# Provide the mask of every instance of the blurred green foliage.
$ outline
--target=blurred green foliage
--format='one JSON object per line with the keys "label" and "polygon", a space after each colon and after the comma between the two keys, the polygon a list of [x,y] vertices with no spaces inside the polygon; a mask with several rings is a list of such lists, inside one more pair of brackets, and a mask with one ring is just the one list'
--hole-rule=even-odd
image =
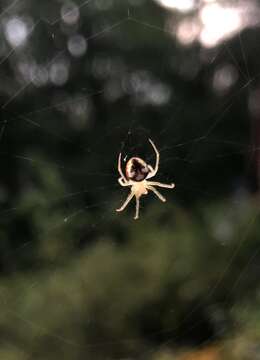
{"label": "blurred green foliage", "polygon": [[[248,263],[244,271],[245,264],[259,246],[258,235],[260,230],[258,208],[249,200],[242,205],[219,202],[208,203],[193,213],[168,202],[164,207],[151,204],[140,222],[133,222],[127,217],[116,219],[112,211],[106,214],[107,229],[102,228],[97,233],[93,244],[85,249],[75,250],[75,243],[71,240],[86,220],[86,216],[63,223],[64,212],[54,211],[55,218],[49,216],[49,206],[64,188],[55,170],[46,177],[41,167],[36,173],[41,174],[43,185],[40,191],[24,194],[16,216],[29,217],[33,227],[39,231],[34,245],[27,245],[34,263],[30,265],[35,271],[15,272],[1,281],[1,314],[0,318],[2,333],[1,356],[6,359],[54,359],[61,357],[65,359],[82,358],[104,359],[108,353],[111,358],[135,357],[150,358],[156,354],[158,348],[175,348],[178,343],[183,345],[201,343],[209,339],[215,340],[224,336],[230,337],[230,332],[236,334],[241,325],[249,324],[255,289],[258,280],[253,263]],[[217,228],[228,219],[230,226],[229,237],[226,244],[219,241]],[[120,228],[125,240],[120,242],[113,229]],[[258,339],[256,330],[249,339],[257,343]],[[242,312],[233,308],[236,302],[242,306]],[[17,249],[19,259],[23,256],[24,249]],[[226,346],[229,359],[233,350]]]}

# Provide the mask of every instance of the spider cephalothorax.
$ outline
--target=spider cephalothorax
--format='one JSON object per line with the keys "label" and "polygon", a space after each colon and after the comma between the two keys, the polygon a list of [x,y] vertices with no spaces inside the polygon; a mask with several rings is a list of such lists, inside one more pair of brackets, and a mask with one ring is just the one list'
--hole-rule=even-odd
{"label": "spider cephalothorax", "polygon": [[150,189],[161,201],[165,202],[166,200],[159,192],[155,187],[156,186],[167,188],[174,188],[176,184],[165,184],[158,182],[148,181],[146,180],[156,175],[159,167],[159,153],[156,147],[150,138],[149,140],[155,152],[156,156],[156,163],[154,168],[150,165],[149,165],[142,159],[138,157],[133,157],[129,159],[126,165],[125,176],[123,172],[121,166],[121,153],[119,154],[118,161],[118,169],[120,176],[118,180],[119,184],[124,187],[131,186],[131,191],[127,198],[125,202],[117,211],[123,211],[126,207],[132,198],[135,196],[136,200],[136,213],[134,219],[138,219],[139,215],[139,200],[142,195],[146,195]]}

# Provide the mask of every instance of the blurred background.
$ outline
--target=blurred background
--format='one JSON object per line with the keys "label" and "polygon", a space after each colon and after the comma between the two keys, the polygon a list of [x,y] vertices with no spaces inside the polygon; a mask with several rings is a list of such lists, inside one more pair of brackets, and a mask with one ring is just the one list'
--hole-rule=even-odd
{"label": "blurred background", "polygon": [[[260,3],[255,0],[11,0],[0,0],[0,162],[0,358],[4,360],[104,359],[183,360],[260,360],[260,224],[259,220],[260,132]],[[168,201],[163,205],[152,193],[141,199],[140,220],[134,221],[134,200],[122,214],[114,211],[127,197],[129,189],[118,185],[117,159],[120,151],[125,161],[136,154],[153,166],[155,157],[148,138],[153,140],[160,151],[161,161],[156,180],[176,184],[175,190],[161,189]]]}

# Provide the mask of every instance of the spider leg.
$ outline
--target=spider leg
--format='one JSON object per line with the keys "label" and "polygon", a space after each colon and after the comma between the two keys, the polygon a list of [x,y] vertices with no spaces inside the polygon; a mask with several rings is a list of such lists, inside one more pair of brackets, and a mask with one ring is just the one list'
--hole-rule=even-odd
{"label": "spider leg", "polygon": [[127,181],[125,182],[123,178],[119,178],[118,181],[121,186],[125,187],[126,186],[130,186],[129,182]]}
{"label": "spider leg", "polygon": [[127,182],[127,179],[126,179],[121,167],[121,158],[122,154],[120,152],[118,159],[118,171],[121,176],[122,179],[126,182]]}
{"label": "spider leg", "polygon": [[135,220],[139,218],[139,214],[140,202],[139,197],[136,197],[136,211],[134,219],[135,219]]}
{"label": "spider leg", "polygon": [[127,198],[123,204],[120,208],[116,209],[117,212],[120,212],[124,210],[133,197],[134,196],[134,192],[131,191]]}
{"label": "spider leg", "polygon": [[151,139],[149,139],[149,141],[151,144],[155,152],[156,156],[156,161],[155,166],[152,173],[150,173],[150,176],[148,177],[150,177],[154,176],[157,172],[159,167],[159,163],[160,157],[159,152],[155,145]]}
{"label": "spider leg", "polygon": [[154,176],[154,171],[155,171],[153,167],[150,165],[148,165],[149,172],[147,178],[148,179]]}
{"label": "spider leg", "polygon": [[148,183],[147,181],[148,185],[157,186],[164,188],[174,188],[175,186],[175,184],[174,183],[168,184],[166,184],[158,182],[148,181]]}
{"label": "spider leg", "polygon": [[166,202],[166,198],[165,197],[164,198],[162,194],[152,186],[147,186],[147,188],[153,192],[154,192],[154,193],[162,202]]}

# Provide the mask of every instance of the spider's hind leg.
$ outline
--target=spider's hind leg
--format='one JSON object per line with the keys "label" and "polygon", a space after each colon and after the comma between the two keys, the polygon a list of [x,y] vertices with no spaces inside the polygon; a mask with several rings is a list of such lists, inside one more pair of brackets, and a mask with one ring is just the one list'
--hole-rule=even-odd
{"label": "spider's hind leg", "polygon": [[150,189],[153,193],[154,191],[154,193],[162,202],[166,202],[166,198],[157,190],[152,186],[150,184],[148,187],[149,191]]}
{"label": "spider's hind leg", "polygon": [[136,197],[136,211],[134,219],[137,220],[139,218],[139,214],[140,202],[139,197]]}
{"label": "spider's hind leg", "polygon": [[127,198],[123,204],[120,208],[116,209],[117,212],[119,212],[123,211],[131,200],[133,198],[134,194],[135,193],[131,192],[130,193]]}

